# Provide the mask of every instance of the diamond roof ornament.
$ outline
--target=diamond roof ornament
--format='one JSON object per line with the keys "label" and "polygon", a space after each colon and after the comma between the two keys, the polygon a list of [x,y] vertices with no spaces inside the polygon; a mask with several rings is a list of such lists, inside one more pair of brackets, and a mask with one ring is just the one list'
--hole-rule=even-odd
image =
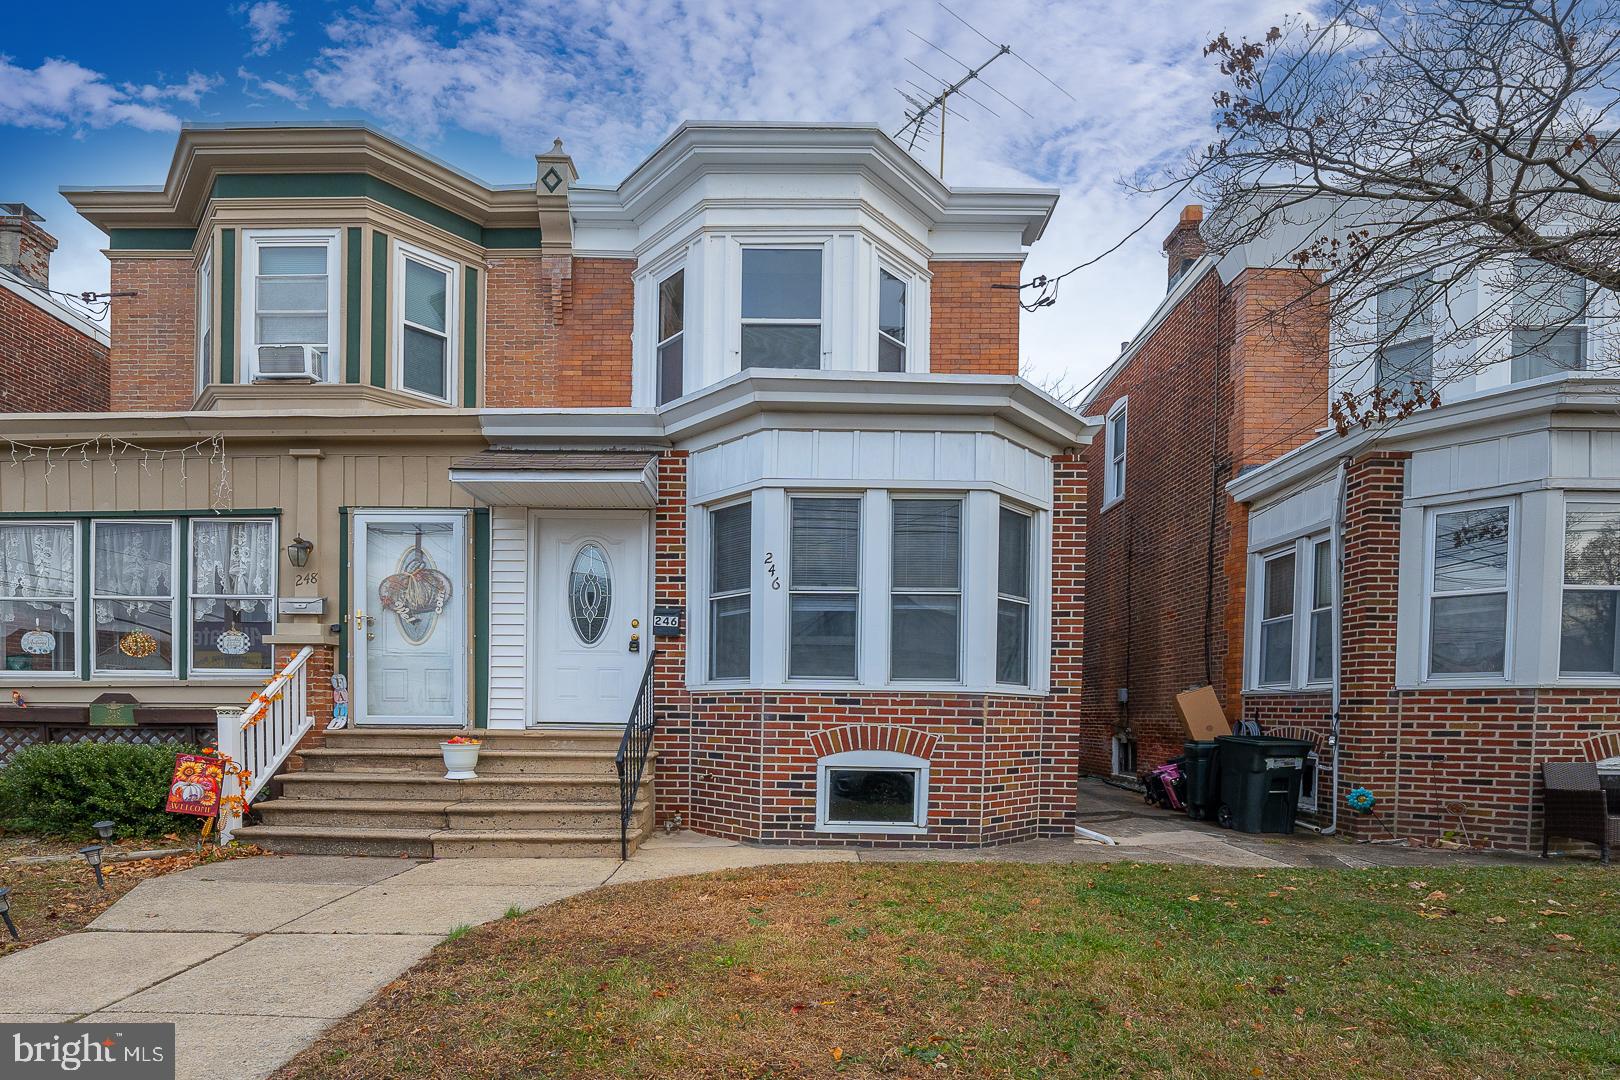
{"label": "diamond roof ornament", "polygon": [[555,193],[560,186],[564,183],[564,179],[555,167],[550,167],[541,179],[548,192]]}

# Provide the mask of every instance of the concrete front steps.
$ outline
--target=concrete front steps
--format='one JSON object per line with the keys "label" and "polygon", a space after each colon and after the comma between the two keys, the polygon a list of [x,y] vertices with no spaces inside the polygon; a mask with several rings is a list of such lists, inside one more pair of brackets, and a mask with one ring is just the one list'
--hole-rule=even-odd
{"label": "concrete front steps", "polygon": [[[619,856],[620,847],[618,779],[614,761],[620,738],[618,731],[581,729],[483,732],[476,780],[446,780],[438,743],[453,731],[395,728],[328,732],[324,748],[301,751],[307,768],[279,776],[280,796],[253,805],[257,823],[237,829],[236,837],[275,852],[429,858]],[[633,810],[629,839],[631,851],[652,831],[652,761],[650,757]]]}

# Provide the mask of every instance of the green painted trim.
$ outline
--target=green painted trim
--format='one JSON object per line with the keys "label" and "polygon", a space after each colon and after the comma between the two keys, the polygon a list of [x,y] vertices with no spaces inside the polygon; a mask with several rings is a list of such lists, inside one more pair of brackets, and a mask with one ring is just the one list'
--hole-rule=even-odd
{"label": "green painted trim", "polygon": [[201,509],[90,511],[66,511],[32,512],[16,511],[0,512],[0,521],[8,520],[49,521],[120,519],[138,518],[186,519],[199,517],[222,518],[259,517],[280,517],[284,511],[280,508],[223,510]]}
{"label": "green painted trim", "polygon": [[190,250],[194,246],[197,230],[185,228],[115,228],[108,231],[108,249],[113,250],[154,250],[175,251]]}
{"label": "green painted trim", "polygon": [[370,383],[378,387],[387,387],[388,310],[388,236],[376,231],[373,235],[371,303],[371,350]]}
{"label": "green painted trim", "polygon": [[361,381],[360,370],[360,359],[362,316],[362,228],[352,227],[347,230],[345,256],[345,382],[356,385]]}
{"label": "green painted trim", "polygon": [[478,270],[469,267],[464,270],[465,288],[463,313],[464,337],[462,353],[463,375],[463,408],[474,408],[478,406],[479,372],[478,342],[479,338],[479,303]]}
{"label": "green painted trim", "polygon": [[80,546],[80,570],[81,612],[79,626],[80,678],[83,682],[92,679],[94,625],[91,574],[91,531],[89,522],[80,522],[75,535]]}
{"label": "green painted trim", "polygon": [[539,228],[484,227],[472,220],[376,177],[362,173],[227,174],[215,178],[210,198],[308,198],[312,199],[367,198],[480,246],[504,248],[536,248],[540,246]]}
{"label": "green painted trim", "polygon": [[219,283],[221,301],[219,321],[220,345],[218,352],[219,360],[219,382],[226,384],[235,383],[237,291],[236,230],[229,228],[221,229],[219,254],[215,261],[215,275]]}
{"label": "green painted trim", "polygon": [[488,249],[532,249],[541,247],[541,230],[537,228],[499,227],[487,227],[482,230],[482,246]]}
{"label": "green painted trim", "polygon": [[184,681],[188,676],[189,648],[192,630],[190,618],[189,575],[191,531],[189,518],[181,521],[175,531],[176,540],[179,545],[178,572],[176,602],[171,609],[172,631],[175,641],[176,677]]}
{"label": "green painted trim", "polygon": [[[352,626],[349,619],[349,599],[351,568],[349,564],[350,530],[350,507],[340,506],[338,510],[340,521],[339,552],[338,611],[337,623],[340,627],[336,649],[335,668],[337,673],[347,676],[349,668],[348,661],[348,645]],[[349,721],[352,726],[356,721],[353,709],[354,694],[351,687]]]}
{"label": "green painted trim", "polygon": [[476,507],[473,511],[474,527],[474,601],[475,609],[474,632],[474,727],[487,728],[489,716],[489,656],[492,534],[490,509]]}

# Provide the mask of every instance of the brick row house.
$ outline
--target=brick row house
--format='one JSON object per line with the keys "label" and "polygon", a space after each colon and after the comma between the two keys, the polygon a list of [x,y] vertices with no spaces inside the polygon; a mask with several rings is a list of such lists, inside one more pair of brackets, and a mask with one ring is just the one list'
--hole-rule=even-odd
{"label": "brick row house", "polygon": [[[9,685],[28,707],[0,706],[5,723],[42,711],[78,723],[98,696],[125,695],[137,725],[203,723],[272,682],[271,721],[220,733],[272,780],[240,835],[279,850],[468,855],[617,850],[622,811],[635,839],[658,823],[751,841],[972,846],[1061,833],[1073,827],[1086,547],[1087,451],[1095,426],[1018,377],[1018,292],[1020,264],[1052,214],[1055,192],[946,187],[875,129],[848,125],[684,125],[618,184],[584,185],[560,143],[537,157],[533,183],[492,187],[371,130],[339,127],[187,127],[160,187],[65,190],[67,199],[108,237],[113,299],[108,405],[11,416],[8,438],[39,448],[0,473],[0,620]],[[439,738],[472,730],[484,740],[479,781],[440,780]],[[645,716],[657,719],[643,786],[618,789],[614,753]]]}
{"label": "brick row house", "polygon": [[42,227],[44,219],[23,203],[0,204],[0,413],[57,410],[105,411],[109,388],[108,338],[107,329],[51,291],[50,262],[58,241]]}
{"label": "brick row house", "polygon": [[[1615,383],[1603,360],[1614,352],[1612,297],[1588,294],[1577,280],[1527,288],[1513,265],[1407,275],[1330,325],[1312,278],[1288,259],[1305,234],[1275,236],[1218,257],[1203,254],[1194,207],[1167,241],[1173,276],[1166,302],[1105,375],[1088,408],[1106,428],[1086,453],[1093,475],[1087,571],[1088,613],[1126,632],[1087,634],[1080,751],[1085,772],[1118,772],[1122,753],[1142,769],[1177,754],[1183,734],[1169,703],[1177,690],[1212,683],[1227,713],[1315,743],[1300,801],[1303,821],[1361,838],[1405,837],[1533,851],[1541,846],[1541,762],[1577,759],[1620,771],[1620,621],[1611,546],[1620,528]],[[1402,419],[1337,423],[1328,403],[1417,380],[1439,402]],[[1377,799],[1370,814],[1352,813],[1344,796],[1362,787]]]}

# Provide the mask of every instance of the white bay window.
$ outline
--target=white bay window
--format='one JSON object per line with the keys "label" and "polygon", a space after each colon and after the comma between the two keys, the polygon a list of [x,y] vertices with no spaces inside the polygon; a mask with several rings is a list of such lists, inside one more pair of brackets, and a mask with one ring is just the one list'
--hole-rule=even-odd
{"label": "white bay window", "polygon": [[1252,689],[1270,691],[1320,690],[1332,680],[1336,630],[1333,545],[1328,535],[1297,537],[1283,546],[1258,553],[1251,558],[1248,605],[1251,629],[1248,684]]}
{"label": "white bay window", "polygon": [[742,250],[742,286],[741,367],[750,368],[816,369],[822,367],[822,274],[823,252],[820,248],[749,248]]}
{"label": "white bay window", "polygon": [[1427,530],[1428,560],[1426,618],[1426,671],[1429,676],[1505,676],[1508,671],[1512,537],[1512,511],[1507,504],[1430,511]]}
{"label": "white bay window", "polygon": [[795,498],[791,500],[791,546],[789,572],[790,605],[789,624],[789,677],[855,680],[858,676],[858,609],[860,578],[860,500],[848,498]]}
{"label": "white bay window", "polygon": [[891,501],[892,545],[890,640],[890,678],[896,680],[957,681],[960,673],[962,504],[960,500],[905,498]]}
{"label": "white bay window", "polygon": [[709,517],[710,557],[709,592],[709,678],[715,680],[747,679],[750,675],[752,600],[750,583],[752,535],[752,504],[746,501],[711,510]]}

